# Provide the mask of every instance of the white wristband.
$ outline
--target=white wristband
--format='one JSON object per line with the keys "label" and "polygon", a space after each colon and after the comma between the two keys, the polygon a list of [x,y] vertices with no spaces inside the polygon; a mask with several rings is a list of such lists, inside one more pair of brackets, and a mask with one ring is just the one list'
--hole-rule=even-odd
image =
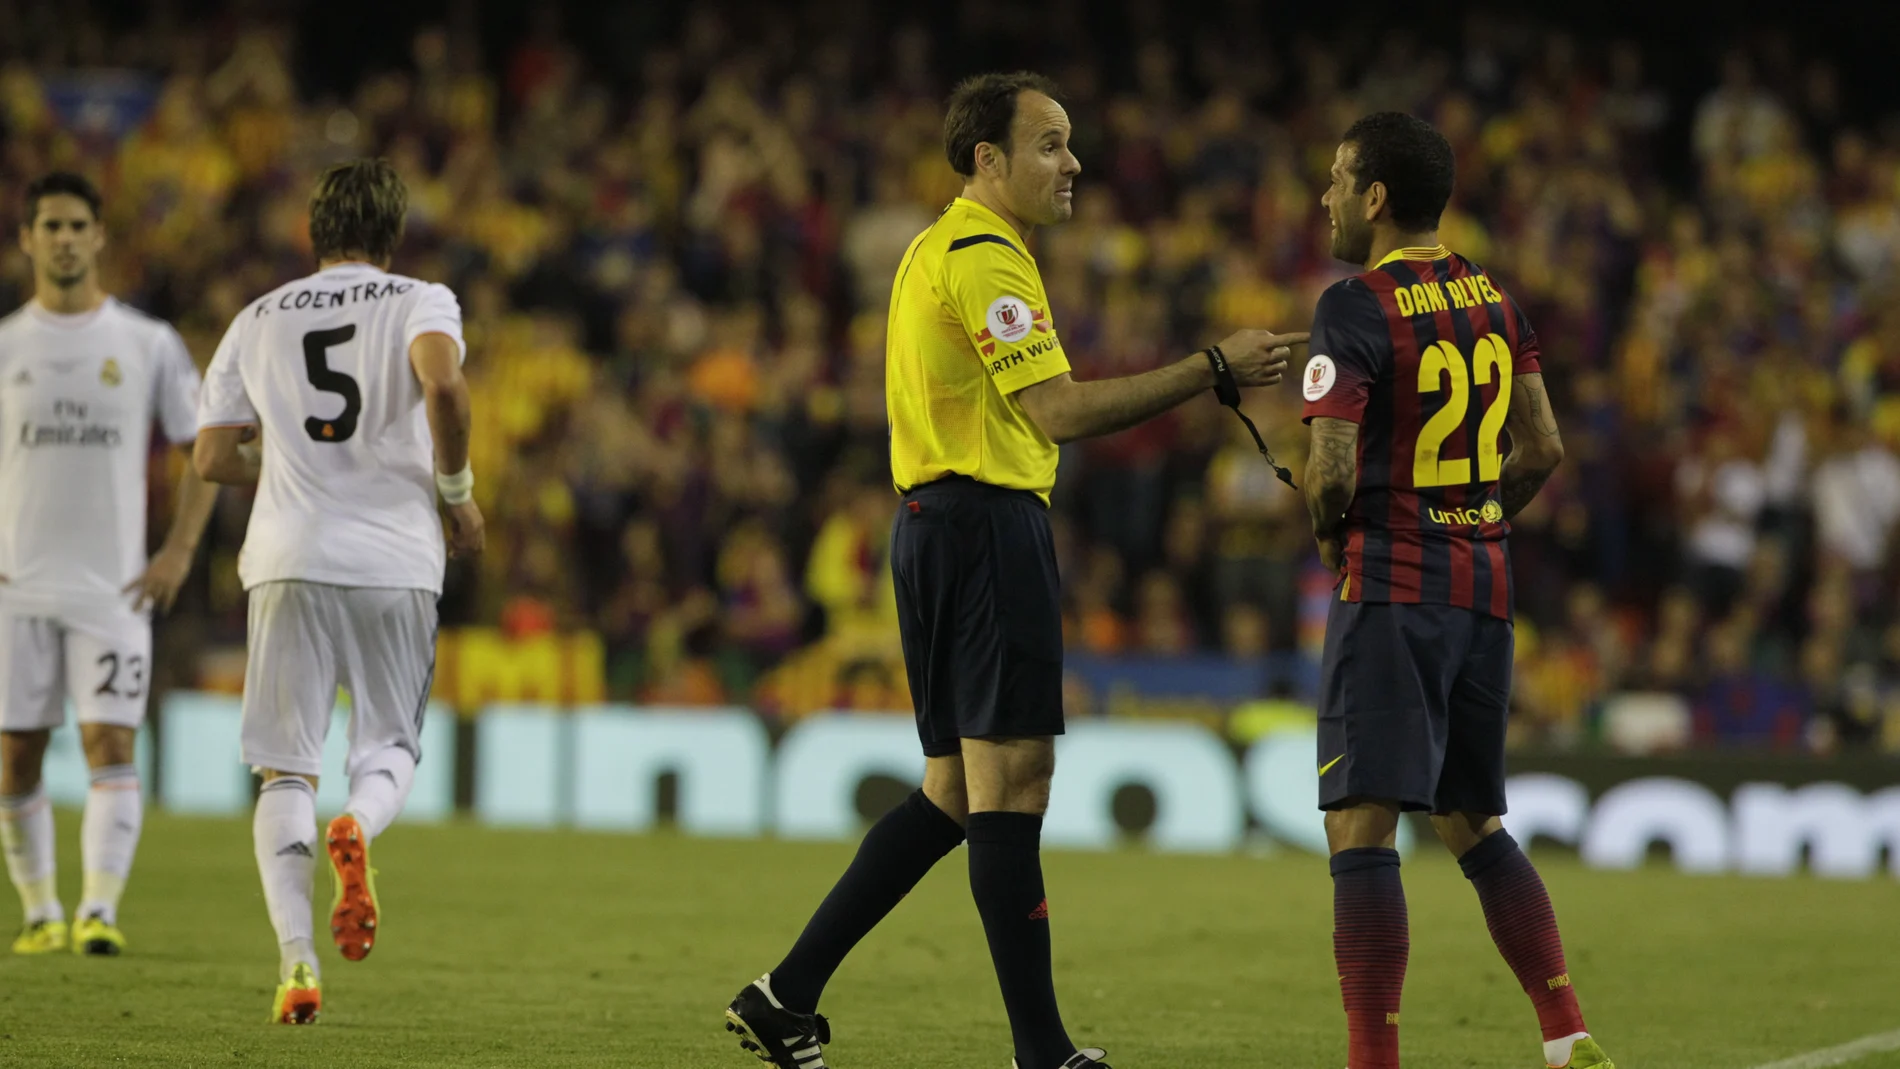
{"label": "white wristband", "polygon": [[461,472],[451,475],[435,473],[435,480],[438,491],[443,501],[452,506],[466,503],[471,499],[474,480],[471,466],[465,465]]}

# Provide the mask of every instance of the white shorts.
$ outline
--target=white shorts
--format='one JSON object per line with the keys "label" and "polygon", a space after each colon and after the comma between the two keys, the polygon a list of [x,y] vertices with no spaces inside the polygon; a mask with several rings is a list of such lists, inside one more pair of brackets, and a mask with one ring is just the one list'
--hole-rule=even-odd
{"label": "white shorts", "polygon": [[145,717],[151,672],[152,635],[149,620],[128,612],[121,614],[94,614],[82,620],[0,613],[0,731],[32,731],[57,728],[64,725],[66,700],[70,696],[80,723],[98,723],[137,728]]}
{"label": "white shorts", "polygon": [[350,696],[348,775],[354,776],[378,753],[391,748],[403,749],[419,762],[421,724],[432,684],[437,618],[435,593],[425,590],[345,587],[299,581],[261,583],[249,591],[249,643],[242,711],[242,760],[255,768],[311,775],[321,772],[323,749],[340,688]]}

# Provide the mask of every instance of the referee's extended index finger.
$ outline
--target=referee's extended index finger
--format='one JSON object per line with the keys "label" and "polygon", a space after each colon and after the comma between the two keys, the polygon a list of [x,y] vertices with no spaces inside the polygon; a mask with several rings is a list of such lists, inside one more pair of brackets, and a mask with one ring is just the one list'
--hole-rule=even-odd
{"label": "referee's extended index finger", "polygon": [[1290,333],[1271,335],[1272,339],[1271,345],[1275,347],[1282,346],[1287,346],[1307,343],[1310,338],[1310,332],[1294,332]]}

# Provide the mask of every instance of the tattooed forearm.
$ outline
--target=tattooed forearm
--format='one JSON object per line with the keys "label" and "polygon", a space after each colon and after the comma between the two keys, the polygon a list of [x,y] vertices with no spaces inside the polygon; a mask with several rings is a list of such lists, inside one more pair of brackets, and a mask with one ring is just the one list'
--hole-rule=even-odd
{"label": "tattooed forearm", "polygon": [[1336,531],[1355,492],[1357,481],[1357,449],[1358,425],[1346,420],[1317,416],[1311,423],[1311,443],[1305,475],[1305,493],[1316,536],[1323,538],[1331,535]]}
{"label": "tattooed forearm", "polygon": [[1506,426],[1511,442],[1510,451],[1504,461],[1499,479],[1499,498],[1506,520],[1512,519],[1533,499],[1549,476],[1563,460],[1564,450],[1558,426],[1541,373],[1526,373],[1512,383]]}
{"label": "tattooed forearm", "polygon": [[1530,408],[1529,425],[1539,434],[1547,438],[1556,437],[1560,432],[1553,416],[1547,411],[1544,394],[1540,384],[1539,388],[1526,391]]}
{"label": "tattooed forearm", "polygon": [[1499,495],[1504,517],[1508,521],[1514,519],[1535,497],[1551,473],[1551,469],[1536,470],[1514,465],[1509,461],[1517,456],[1514,451],[1513,457],[1507,459],[1500,476]]}

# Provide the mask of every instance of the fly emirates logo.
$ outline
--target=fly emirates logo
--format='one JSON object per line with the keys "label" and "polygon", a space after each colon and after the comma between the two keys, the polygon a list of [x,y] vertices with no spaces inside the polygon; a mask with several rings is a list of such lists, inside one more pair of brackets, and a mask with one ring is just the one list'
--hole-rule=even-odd
{"label": "fly emirates logo", "polygon": [[29,419],[22,422],[17,441],[21,446],[32,448],[69,446],[80,447],[117,448],[123,441],[122,432],[116,424],[96,421],[113,416],[111,412],[92,413],[93,406],[81,401],[58,399],[53,402],[51,418],[37,422]]}

